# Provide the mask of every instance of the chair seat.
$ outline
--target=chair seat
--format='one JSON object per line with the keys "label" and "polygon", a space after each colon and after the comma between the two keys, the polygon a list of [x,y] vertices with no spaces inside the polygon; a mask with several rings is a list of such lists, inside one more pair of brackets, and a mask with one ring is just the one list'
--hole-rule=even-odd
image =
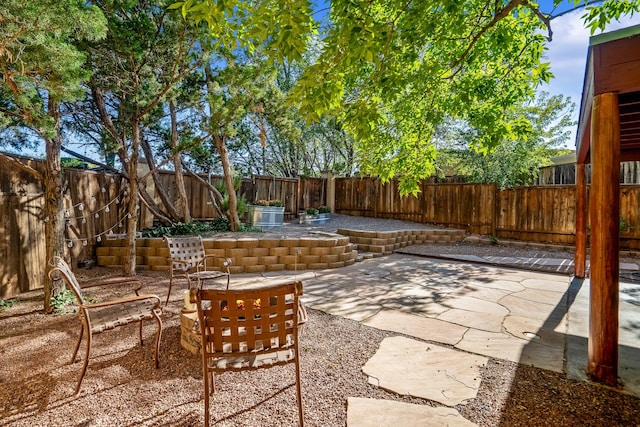
{"label": "chair seat", "polygon": [[[150,298],[145,300],[133,301],[111,306],[96,308],[91,310],[91,332],[98,333],[124,325],[142,320],[153,319],[154,315],[153,313],[156,302]],[[159,308],[156,314],[160,314]]]}
{"label": "chair seat", "polygon": [[213,368],[221,370],[232,369],[253,369],[287,363],[293,361],[295,357],[293,349],[286,349],[276,352],[256,355],[256,356],[233,357],[229,357],[210,359],[210,368]]}
{"label": "chair seat", "polygon": [[214,279],[222,277],[226,277],[228,275],[226,272],[214,271],[201,271],[199,272],[194,272],[189,274],[190,278],[193,279],[206,280],[210,279]]}
{"label": "chair seat", "polygon": [[83,289],[68,264],[60,257],[55,256],[50,261],[51,268],[48,275],[52,281],[63,279],[69,289],[73,292],[78,304],[78,317],[82,325],[70,363],[74,363],[84,335],[87,334],[85,355],[82,370],[75,389],[75,394],[79,393],[82,382],[87,370],[91,349],[92,335],[132,323],[138,323],[140,345],[144,344],[142,330],[143,320],[154,319],[158,328],[155,343],[154,359],[156,368],[159,368],[159,359],[160,341],[162,333],[161,308],[161,301],[158,296],[150,294],[139,295],[138,291],[142,288],[143,284],[140,280],[129,277],[102,281],[87,284],[86,288],[94,286],[111,286],[115,284],[138,283],[134,296],[124,297],[93,303],[88,302],[83,295]]}

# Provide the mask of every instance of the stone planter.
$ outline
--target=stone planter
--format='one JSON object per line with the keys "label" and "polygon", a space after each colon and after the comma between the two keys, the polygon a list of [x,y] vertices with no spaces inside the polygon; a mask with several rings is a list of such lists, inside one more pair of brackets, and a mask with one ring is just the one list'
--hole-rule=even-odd
{"label": "stone planter", "polygon": [[299,220],[301,224],[312,224],[310,225],[324,224],[330,220],[330,213],[322,213],[315,215],[304,213],[299,213]]}
{"label": "stone planter", "polygon": [[284,207],[250,205],[248,213],[249,215],[249,224],[255,227],[258,227],[262,229],[282,228],[284,216]]}

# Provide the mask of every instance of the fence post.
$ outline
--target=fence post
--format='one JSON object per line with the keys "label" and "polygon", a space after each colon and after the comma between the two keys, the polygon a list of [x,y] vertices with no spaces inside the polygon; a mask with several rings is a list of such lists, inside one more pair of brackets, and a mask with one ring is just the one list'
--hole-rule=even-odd
{"label": "fence post", "polygon": [[326,206],[329,207],[332,213],[335,213],[335,175],[329,171],[325,171],[327,172],[322,172],[321,176],[325,181],[326,184],[325,201]]}
{"label": "fence post", "polygon": [[297,178],[296,204],[295,202],[296,210],[297,211],[293,213],[297,218],[298,214],[304,206],[303,205],[301,206],[302,183],[301,177],[299,175]]}
{"label": "fence post", "polygon": [[499,194],[498,194],[500,190],[496,184],[492,184],[493,188],[493,207],[491,219],[491,235],[497,238],[497,224],[498,218],[500,214],[499,211],[500,207],[499,200]]}

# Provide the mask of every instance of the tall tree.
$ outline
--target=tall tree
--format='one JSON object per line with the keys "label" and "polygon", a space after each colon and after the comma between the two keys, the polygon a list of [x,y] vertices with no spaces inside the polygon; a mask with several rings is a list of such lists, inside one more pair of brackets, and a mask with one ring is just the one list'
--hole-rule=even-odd
{"label": "tall tree", "polygon": [[529,184],[537,177],[540,168],[551,163],[550,158],[562,152],[561,148],[567,141],[570,134],[569,127],[575,125],[572,116],[575,106],[571,100],[560,95],[551,96],[543,91],[535,100],[526,102],[511,112],[514,116],[526,118],[533,126],[527,134],[527,138],[502,140],[497,146],[490,150],[476,144],[478,132],[461,122],[455,123],[451,120],[445,121],[440,127],[441,131],[435,139],[438,152],[435,164],[440,171],[448,170],[453,171],[458,175],[466,175],[472,182],[486,182],[495,183],[502,188]]}
{"label": "tall tree", "polygon": [[338,119],[334,116],[325,115],[315,122],[308,122],[300,116],[296,108],[285,100],[306,66],[316,61],[322,46],[322,41],[317,37],[313,37],[309,44],[309,48],[301,61],[289,61],[276,67],[278,72],[274,86],[268,88],[263,105],[252,114],[249,120],[243,122],[237,143],[231,146],[235,161],[240,164],[247,173],[293,177],[301,175],[319,176],[322,171],[330,170],[350,176],[354,170],[354,161],[353,138],[344,130]]}
{"label": "tall tree", "polygon": [[[551,78],[548,64],[542,60],[546,41],[552,35],[550,17],[541,12],[536,1],[524,0],[475,0],[461,1],[439,0],[424,2],[401,0],[368,1],[334,0],[331,4],[330,25],[320,59],[305,71],[293,93],[306,117],[314,121],[327,112],[337,113],[355,138],[363,171],[387,179],[399,177],[401,193],[417,193],[419,180],[433,173],[435,153],[432,137],[436,128],[447,116],[462,120],[481,132],[480,146],[492,149],[502,140],[524,138],[529,127],[520,119],[504,113],[513,106],[531,97],[537,86]],[[288,54],[299,60],[313,25],[308,2],[302,2],[299,8],[292,8],[288,0],[242,1],[185,0],[172,5],[196,20],[206,20],[215,35],[238,34],[237,42],[250,46],[257,41],[278,50],[272,55],[277,61]],[[584,22],[590,27],[604,29],[609,19],[640,11],[640,0],[607,0],[588,9]],[[273,10],[287,11],[277,22]],[[261,38],[250,39],[257,31],[266,34]],[[575,5],[582,0],[568,0]],[[554,0],[556,6],[563,0]]]}
{"label": "tall tree", "polygon": [[[83,68],[86,56],[74,46],[79,40],[98,40],[105,35],[105,18],[98,8],[80,0],[32,1],[4,0],[0,6],[0,90],[0,126],[8,128],[13,135],[19,135],[19,129],[27,129],[36,137],[44,141],[46,154],[44,174],[18,162],[12,164],[27,171],[43,181],[45,205],[41,217],[45,224],[46,259],[50,259],[54,256],[64,256],[64,233],[65,225],[62,193],[63,180],[60,158],[62,139],[60,128],[61,117],[60,102],[79,98],[83,93],[81,85],[91,74]],[[53,285],[46,275],[41,279],[44,286],[44,312],[51,312],[50,298],[61,291],[63,284]]]}
{"label": "tall tree", "polygon": [[[176,143],[175,124],[176,117],[172,114],[171,102],[165,105],[165,100],[175,99],[179,83],[196,69],[200,61],[202,46],[192,34],[194,27],[183,21],[177,14],[167,10],[168,3],[162,0],[107,0],[95,2],[103,11],[108,20],[108,35],[103,41],[86,44],[86,49],[89,55],[89,65],[94,72],[88,83],[91,95],[92,112],[97,115],[96,120],[112,142],[129,183],[127,210],[127,261],[124,266],[124,274],[135,275],[135,238],[137,230],[138,211],[141,200],[159,217],[166,218],[146,192],[144,178],[150,175],[155,180],[156,188],[171,217],[189,217],[187,210],[180,214],[166,193],[157,175],[157,166],[153,149],[150,142],[153,128],[167,115],[164,107],[168,104],[170,129],[166,134],[172,142]],[[141,149],[151,170],[150,174],[140,177],[138,173],[138,162]],[[183,196],[182,207],[187,206]]]}
{"label": "tall tree", "polygon": [[236,136],[238,126],[250,113],[263,104],[265,94],[268,87],[272,85],[275,75],[273,68],[267,66],[255,56],[240,57],[229,52],[224,57],[223,65],[219,67],[220,57],[215,61],[209,60],[205,67],[207,111],[203,123],[207,132],[211,136],[222,166],[227,196],[229,200],[229,215],[230,227],[232,231],[238,231],[240,224],[237,209],[237,203],[233,169],[228,148],[228,139]]}

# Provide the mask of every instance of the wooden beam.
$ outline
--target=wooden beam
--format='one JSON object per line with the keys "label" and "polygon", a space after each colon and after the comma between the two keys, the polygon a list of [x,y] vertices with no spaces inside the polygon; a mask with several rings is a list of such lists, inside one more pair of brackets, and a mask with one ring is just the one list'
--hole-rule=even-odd
{"label": "wooden beam", "polygon": [[613,386],[617,385],[618,351],[618,336],[619,278],[619,240],[620,186],[619,182],[620,170],[620,122],[618,110],[618,98],[616,93],[605,93],[594,97],[593,104],[591,134],[591,158],[590,221],[591,227],[590,288],[590,325],[588,345],[588,371],[592,379]]}
{"label": "wooden beam", "polygon": [[587,197],[586,174],[585,164],[581,163],[576,165],[576,200],[575,245],[574,268],[574,276],[580,278],[585,278],[586,268],[587,238]]}

